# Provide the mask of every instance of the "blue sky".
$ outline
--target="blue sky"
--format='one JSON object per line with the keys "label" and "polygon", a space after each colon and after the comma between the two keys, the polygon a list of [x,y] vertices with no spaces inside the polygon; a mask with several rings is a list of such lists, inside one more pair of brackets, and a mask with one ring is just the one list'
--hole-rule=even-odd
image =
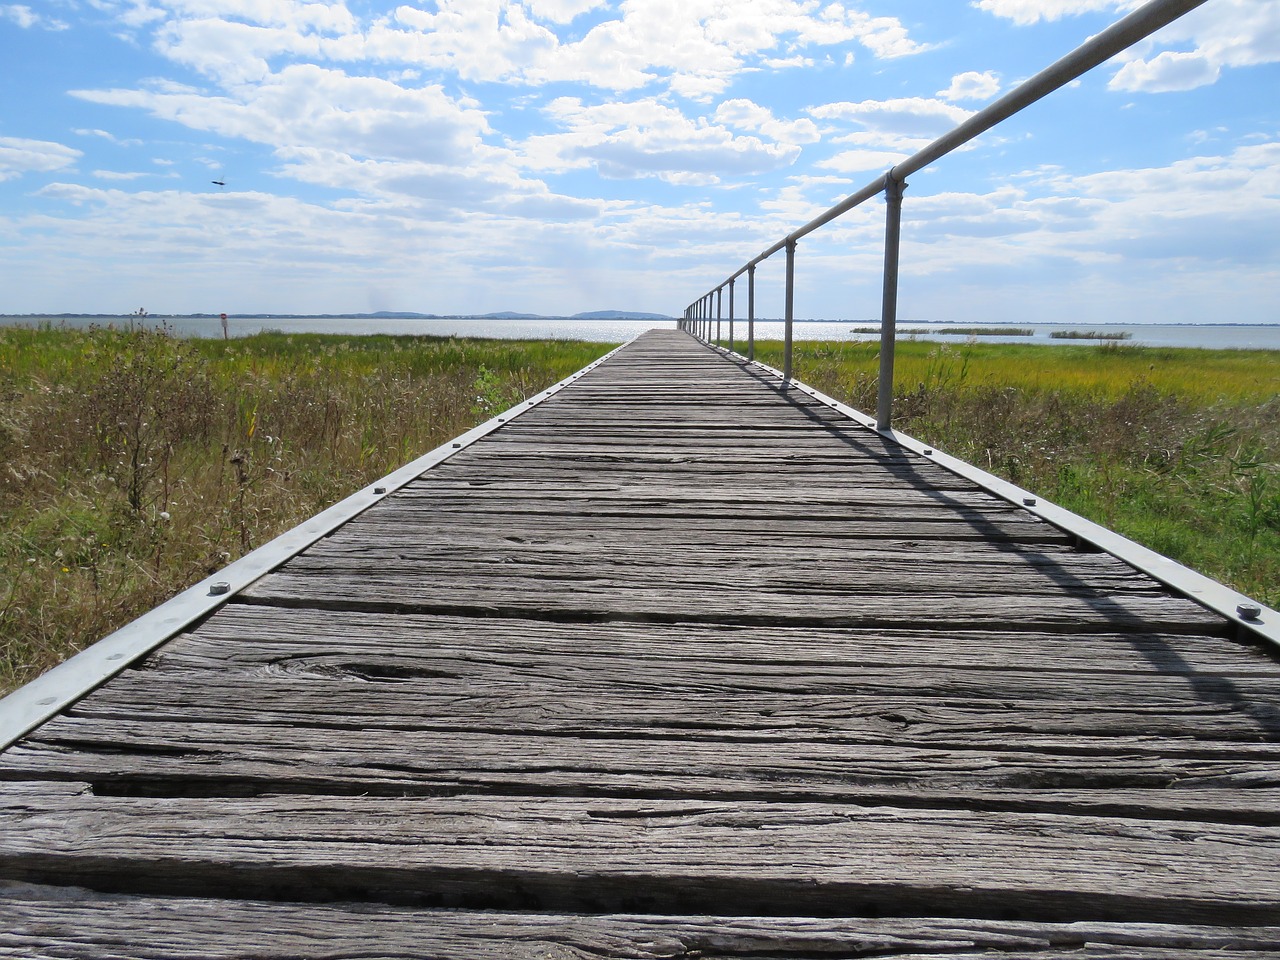
{"label": "blue sky", "polygon": [[[0,313],[363,312],[388,309],[463,315],[510,309],[552,314],[619,308],[673,314],[754,255],[1138,5],[1126,0],[622,0],[423,0],[399,5],[378,0],[52,0],[0,3]],[[913,178],[905,195],[900,318],[981,322],[1280,322],[1280,0],[1211,0],[1182,20]],[[797,317],[868,319],[878,317],[883,206],[875,200],[799,244]],[[758,269],[759,314],[782,314],[782,256]]]}

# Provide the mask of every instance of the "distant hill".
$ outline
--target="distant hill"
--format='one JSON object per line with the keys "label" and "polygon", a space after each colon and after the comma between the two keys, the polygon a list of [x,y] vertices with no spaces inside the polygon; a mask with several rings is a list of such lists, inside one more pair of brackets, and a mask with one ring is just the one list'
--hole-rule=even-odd
{"label": "distant hill", "polygon": [[[401,311],[379,311],[366,313],[309,314],[253,313],[237,313],[227,315],[233,319],[325,320],[334,319],[431,320],[454,320],[463,319],[486,320],[556,320],[560,319],[581,320],[670,320],[674,318],[661,314],[613,310],[580,313],[569,317],[510,311],[494,312],[481,315],[446,315]],[[207,313],[173,314],[164,313],[150,314],[140,317],[134,314],[100,314],[58,313],[54,314],[0,314],[0,318],[21,319],[38,317],[44,319],[100,318],[108,320],[127,319],[157,322],[168,319],[196,319],[217,318],[219,314]]]}
{"label": "distant hill", "polygon": [[613,310],[603,310],[605,311],[586,312],[573,315],[570,319],[597,320],[672,320],[670,316],[663,314]]}

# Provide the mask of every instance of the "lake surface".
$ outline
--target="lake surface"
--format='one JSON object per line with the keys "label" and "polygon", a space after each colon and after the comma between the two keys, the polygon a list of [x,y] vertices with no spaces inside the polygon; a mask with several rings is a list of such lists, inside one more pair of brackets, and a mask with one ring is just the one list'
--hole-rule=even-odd
{"label": "lake surface", "polygon": [[[231,318],[228,322],[230,335],[240,337],[262,331],[457,336],[532,339],[574,339],[598,342],[623,342],[651,328],[673,328],[676,321],[580,320],[561,318],[523,319],[461,319],[289,318]],[[1280,350],[1280,325],[1041,324],[1026,323],[1017,328],[1032,330],[1032,336],[985,336],[974,338],[956,329],[971,325],[905,321],[898,325],[898,339],[917,339],[953,343],[969,342],[1059,344],[1097,343],[1102,341],[1051,338],[1051,333],[1073,331],[1131,335],[1122,343],[1149,346]],[[879,335],[855,331],[874,325],[868,322],[795,321],[793,334],[796,340],[875,340]],[[149,317],[142,321],[151,326],[165,325],[179,336],[222,337],[221,323],[217,318]],[[119,327],[138,322],[136,317],[0,317],[2,326],[47,324],[76,328],[112,323]],[[782,339],[784,326],[781,320],[756,322],[756,336],[760,339]],[[746,339],[746,322],[736,321],[733,330],[738,341]],[[729,338],[728,321],[722,321],[722,337]]]}

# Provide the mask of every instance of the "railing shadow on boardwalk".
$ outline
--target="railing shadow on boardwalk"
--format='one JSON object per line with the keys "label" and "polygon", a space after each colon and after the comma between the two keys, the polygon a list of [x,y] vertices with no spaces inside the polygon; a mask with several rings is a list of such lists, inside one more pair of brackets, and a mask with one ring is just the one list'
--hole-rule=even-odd
{"label": "railing shadow on boardwalk", "polygon": [[[1032,544],[1004,542],[1004,531],[920,473],[916,457],[900,455],[901,482],[950,510],[999,552],[1038,557],[1037,569],[1055,584],[1084,599],[1123,636],[1131,636],[1130,615],[1104,592],[1083,580],[1059,561],[1060,553],[1036,549]],[[1131,647],[1159,673],[1183,679],[1200,702],[1244,713],[1265,737],[1280,738],[1280,706],[1254,701],[1227,676],[1202,672],[1187,661],[1176,649],[1153,632],[1142,634],[1144,643],[1131,641]],[[830,408],[820,405],[794,381],[780,380],[774,373],[745,358],[706,343],[707,348],[721,356],[827,434],[861,455],[881,456],[906,452],[900,445],[851,419],[838,427],[817,413]],[[1232,624],[1223,620],[1222,637],[1229,639]],[[1275,651],[1259,647],[1275,658]]]}

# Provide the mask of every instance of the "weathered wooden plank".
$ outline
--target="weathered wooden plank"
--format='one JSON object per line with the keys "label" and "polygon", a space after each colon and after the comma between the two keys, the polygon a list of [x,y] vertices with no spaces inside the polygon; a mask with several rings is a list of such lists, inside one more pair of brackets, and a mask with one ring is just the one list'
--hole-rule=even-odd
{"label": "weathered wooden plank", "polygon": [[1207,954],[1219,960],[1254,960],[1280,951],[1280,928],[1097,923],[1049,924],[1011,921],[926,918],[843,919],[553,914],[431,910],[366,904],[305,904],[244,900],[106,895],[84,890],[12,884],[0,888],[0,956],[54,960],[168,960],[175,956],[293,960],[301,956],[345,960],[431,957],[452,960],[670,960],[682,957],[734,960],[789,957],[846,959],[855,955],[898,959],[962,955],[968,959],[1035,955],[1042,960],[1121,957],[1160,960]]}
{"label": "weathered wooden plank", "polygon": [[[582,650],[540,643],[541,624],[509,620],[495,641],[452,642],[438,631],[466,621],[455,619],[417,621],[395,628],[403,638],[413,637],[415,624],[431,632],[393,648],[346,639],[333,627],[316,626],[310,651],[278,651],[268,668],[272,675],[310,676],[330,680],[343,676],[401,684],[418,680],[440,691],[455,681],[461,684],[506,683],[528,687],[568,684],[594,688],[619,684],[633,690],[649,689],[673,698],[684,692],[720,694],[728,698],[755,691],[789,694],[856,694],[910,692],[918,698],[1087,700],[1100,709],[1136,702],[1203,702],[1267,701],[1280,695],[1280,672],[1274,670],[1221,674],[1178,666],[1168,673],[1153,673],[1119,667],[1088,670],[1054,669],[1052,659],[1044,665],[1009,664],[992,668],[938,662],[917,655],[904,662],[880,655],[857,659],[855,651],[836,642],[823,656],[812,643],[798,649],[778,646],[769,654],[739,660],[729,648],[701,656],[661,656],[686,634],[683,626],[664,644],[654,638],[627,648],[608,645],[615,632],[600,633],[595,650],[590,632],[581,636]],[[354,630],[371,620],[347,614],[339,622]],[[374,635],[386,637],[385,627]]]}
{"label": "weathered wooden plank", "polygon": [[206,674],[180,678],[160,677],[144,672],[96,692],[75,707],[74,714],[89,717],[134,717],[185,722],[195,719],[250,723],[305,724],[349,730],[377,729],[493,732],[532,731],[568,736],[664,737],[671,740],[722,739],[724,750],[749,755],[755,742],[772,739],[851,743],[899,743],[905,746],[937,749],[1006,748],[1012,743],[1044,751],[1103,753],[1116,746],[1138,755],[1216,757],[1246,755],[1243,745],[1274,740],[1274,704],[1150,699],[1085,711],[1072,701],[931,699],[896,693],[817,695],[745,691],[732,698],[687,692],[668,698],[656,690],[542,684],[523,690],[518,684],[377,682],[338,675],[320,683],[313,677],[272,676],[222,679]]}
{"label": "weathered wooden plank", "polygon": [[0,784],[0,872],[13,879],[58,883],[71,874],[87,885],[140,893],[272,895],[288,899],[346,899],[354,893],[393,903],[605,912],[711,912],[867,915],[937,912],[974,917],[1024,916],[1053,921],[1268,923],[1280,914],[1280,828],[1026,814],[920,810],[829,804],[538,798],[346,798],[337,806],[328,798],[298,796],[240,799],[102,797],[74,784]]}
{"label": "weathered wooden plank", "polygon": [[558,619],[797,624],[956,630],[1005,628],[1016,623],[1038,631],[1088,632],[1129,630],[1202,633],[1221,627],[1221,621],[1191,602],[1159,595],[1086,596],[1066,594],[1033,597],[960,595],[962,591],[897,596],[888,604],[883,597],[819,591],[708,594],[657,585],[618,589],[616,584],[598,590],[584,580],[568,590],[554,593],[551,588],[516,591],[514,585],[500,595],[479,585],[427,583],[400,579],[392,569],[378,572],[333,570],[315,571],[294,564],[264,578],[240,594],[241,601],[338,610],[447,613],[476,611],[499,617],[549,617]]}
{"label": "weathered wooden plank", "polygon": [[753,515],[784,519],[818,517],[836,521],[865,516],[873,512],[898,518],[998,517],[1013,514],[1025,517],[1025,511],[1007,502],[971,494],[945,498],[911,490],[903,497],[896,494],[843,496],[836,494],[826,499],[800,492],[771,497],[755,494],[739,498],[724,490],[706,499],[675,490],[636,491],[626,495],[589,490],[577,481],[551,491],[523,490],[498,491],[488,486],[473,487],[448,495],[439,490],[411,486],[395,494],[394,500],[432,511],[471,514],[490,510],[506,514],[580,513],[585,507],[600,521],[616,514],[639,514],[661,518],[674,518]]}
{"label": "weathered wooden plank", "polygon": [[[435,583],[441,592],[452,583],[464,586],[459,594],[470,595],[481,589],[503,598],[532,592],[646,590],[653,585],[653,557],[605,555],[587,556],[581,548],[557,555],[543,550],[528,556],[510,547],[500,555],[492,551],[476,559],[441,538],[433,542],[413,542],[405,546],[360,538],[333,538],[294,561],[289,571],[296,575],[328,573],[338,576],[369,576],[371,583],[391,570],[398,580]],[[697,609],[706,593],[766,599],[775,595],[821,599],[829,595],[897,596],[908,591],[947,596],[957,591],[955,558],[902,551],[901,562],[865,566],[831,563],[798,570],[767,555],[740,557],[737,564],[716,563],[716,551],[691,550],[671,559],[663,575],[672,608]],[[1167,596],[1164,587],[1128,568],[1096,568],[1083,564],[1038,564],[984,563],[985,553],[963,567],[973,577],[963,585],[968,596],[1016,594],[1021,597],[1075,595],[1103,598],[1124,595]]]}
{"label": "weathered wooden plank", "polygon": [[657,662],[676,672],[684,661],[715,661],[750,673],[756,665],[848,668],[944,666],[947,671],[976,670],[1035,672],[1050,686],[1063,680],[1054,674],[1140,674],[1135,692],[1149,691],[1152,675],[1205,674],[1219,676],[1247,676],[1259,681],[1280,677],[1280,664],[1259,647],[1208,635],[1108,634],[1061,635],[1022,628],[1003,631],[872,630],[771,626],[766,629],[723,624],[565,623],[494,618],[440,617],[408,615],[386,618],[355,612],[278,609],[254,605],[230,605],[200,627],[165,646],[150,660],[148,667],[222,670],[280,664],[292,659],[324,656],[337,648],[354,661],[377,653],[389,658],[435,656],[465,660],[519,655],[562,655],[577,661],[630,657]]}
{"label": "weathered wooden plank", "polygon": [[[604,563],[614,556],[642,557],[651,564],[688,557],[711,561],[719,549],[722,567],[730,566],[730,558],[745,565],[787,557],[797,569],[797,558],[866,564],[921,563],[943,553],[948,560],[983,562],[1017,564],[1051,567],[1060,560],[1067,576],[1075,566],[1070,541],[990,544],[980,538],[924,539],[897,537],[869,540],[835,537],[790,540],[783,535],[773,539],[745,534],[728,525],[719,530],[699,529],[685,532],[678,524],[662,530],[616,531],[584,521],[580,523],[479,526],[455,523],[437,528],[428,524],[418,525],[412,537],[398,537],[407,553],[425,548],[436,550],[456,545],[460,550],[476,547],[514,551],[554,549],[596,554]],[[358,535],[329,537],[358,551],[367,542],[371,550],[384,549],[375,542],[401,528],[395,524],[383,524],[380,518],[366,514],[343,527]]]}
{"label": "weathered wooden plank", "polygon": [[392,617],[337,611],[278,610],[235,605],[151,658],[146,669],[130,671],[76,706],[77,714],[109,716],[305,723],[397,729],[466,729],[633,736],[768,738],[903,744],[925,747],[1000,748],[1016,742],[1028,749],[1106,752],[1121,737],[1124,751],[1210,757],[1229,755],[1233,743],[1276,742],[1280,727],[1274,696],[1277,668],[1262,651],[1200,637],[901,632],[642,624],[577,624],[476,618]]}
{"label": "weathered wooden plank", "polygon": [[[1000,509],[986,513],[951,510],[931,514],[882,515],[875,511],[795,510],[788,514],[776,511],[763,515],[742,511],[698,515],[674,508],[667,512],[640,513],[594,506],[575,507],[567,503],[561,510],[538,514],[524,510],[499,514],[503,528],[517,530],[533,527],[580,529],[590,524],[589,533],[599,530],[617,534],[644,534],[671,539],[692,539],[701,531],[728,531],[743,539],[771,536],[793,540],[959,539],[989,542],[1070,543],[1069,536],[1021,511]],[[364,522],[388,524],[407,523],[419,528],[441,529],[451,526],[486,526],[484,519],[493,520],[474,508],[455,512],[430,510],[428,517],[412,503],[392,497],[382,502],[376,516],[364,515]]]}
{"label": "weathered wooden plank", "polygon": [[[0,779],[66,779],[90,782],[98,795],[230,796],[298,793],[371,796],[530,795],[806,801],[971,810],[1280,825],[1280,749],[1240,751],[1237,758],[1212,760],[1125,752],[1124,741],[1090,753],[1040,753],[1029,750],[924,749],[905,746],[756,741],[745,761],[724,740],[684,738],[674,750],[672,740],[477,733],[362,729],[358,732],[303,724],[157,722],[95,718],[58,718],[0,757]],[[1276,770],[1269,778],[1259,774],[1259,760]]]}
{"label": "weathered wooden plank", "polygon": [[[424,509],[435,499],[451,498],[487,506],[498,500],[517,498],[542,504],[588,502],[679,504],[683,507],[699,506],[709,510],[735,509],[742,511],[774,510],[787,511],[799,506],[823,506],[915,509],[946,506],[981,510],[993,507],[990,495],[966,488],[946,492],[911,486],[877,486],[835,480],[801,486],[791,483],[732,484],[721,478],[691,478],[683,482],[655,478],[643,479],[584,471],[568,485],[562,475],[532,477],[523,471],[515,473],[457,471],[447,474],[428,473],[393,494],[396,499],[422,499]],[[996,500],[1002,509],[1010,505]]]}

